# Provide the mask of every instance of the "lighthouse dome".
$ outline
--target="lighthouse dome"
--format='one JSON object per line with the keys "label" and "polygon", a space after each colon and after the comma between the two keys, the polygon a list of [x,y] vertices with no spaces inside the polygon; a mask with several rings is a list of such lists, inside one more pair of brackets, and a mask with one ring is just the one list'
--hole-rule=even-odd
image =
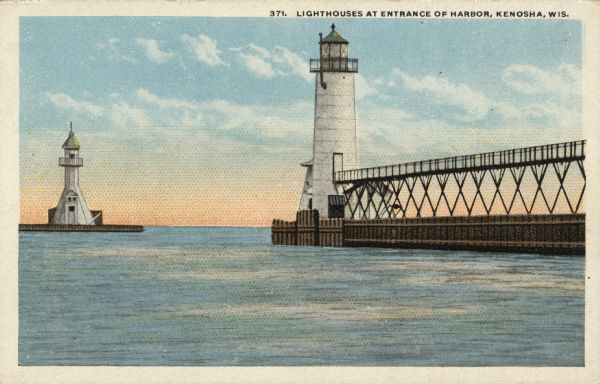
{"label": "lighthouse dome", "polygon": [[340,33],[335,30],[335,24],[332,24],[331,27],[332,31],[324,38],[323,39],[321,43],[329,43],[344,44],[348,44],[348,41],[342,37]]}
{"label": "lighthouse dome", "polygon": [[73,131],[71,130],[68,137],[62,146],[63,149],[70,149],[79,150],[80,148],[80,144],[78,139],[75,135]]}

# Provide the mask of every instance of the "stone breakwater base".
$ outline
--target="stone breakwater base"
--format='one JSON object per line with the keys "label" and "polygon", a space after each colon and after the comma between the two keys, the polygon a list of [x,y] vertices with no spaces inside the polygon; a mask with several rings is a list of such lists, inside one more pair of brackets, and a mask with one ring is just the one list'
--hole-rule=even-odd
{"label": "stone breakwater base", "polygon": [[512,252],[523,253],[585,255],[585,214],[472,216],[462,217],[439,217],[392,219],[320,219],[317,210],[298,211],[296,221],[272,220],[272,245],[281,245],[352,247],[383,247]]}
{"label": "stone breakwater base", "polygon": [[34,231],[57,232],[142,232],[145,228],[140,225],[113,225],[109,224],[95,225],[70,225],[48,224],[19,224],[19,231]]}

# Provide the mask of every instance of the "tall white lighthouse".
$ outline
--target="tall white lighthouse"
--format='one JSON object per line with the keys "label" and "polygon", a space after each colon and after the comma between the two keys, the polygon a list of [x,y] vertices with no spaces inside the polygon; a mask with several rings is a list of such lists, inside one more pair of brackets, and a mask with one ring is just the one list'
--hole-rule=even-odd
{"label": "tall white lighthouse", "polygon": [[333,181],[335,171],[357,168],[355,96],[355,83],[354,74],[358,72],[358,59],[348,58],[348,43],[335,29],[332,23],[331,32],[324,38],[320,33],[320,59],[310,59],[310,71],[315,74],[315,101],[314,124],[313,158],[301,165],[307,168],[299,209],[318,209],[320,217],[343,217],[343,196],[339,196]]}
{"label": "tall white lighthouse", "polygon": [[64,157],[59,157],[59,166],[65,167],[64,180],[64,188],[61,197],[57,206],[49,211],[49,224],[91,225],[95,224],[97,217],[93,216],[81,191],[79,184],[79,170],[83,165],[83,159],[79,157],[80,144],[72,129],[72,123],[71,123],[68,137],[62,146],[64,150]]}

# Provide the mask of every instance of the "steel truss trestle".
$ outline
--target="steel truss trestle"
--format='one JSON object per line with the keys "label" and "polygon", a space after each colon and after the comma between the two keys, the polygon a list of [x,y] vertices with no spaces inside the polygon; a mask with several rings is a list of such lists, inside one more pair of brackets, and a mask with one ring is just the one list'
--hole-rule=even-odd
{"label": "steel truss trestle", "polygon": [[335,176],[339,193],[345,195],[345,217],[356,219],[401,218],[412,217],[535,214],[582,213],[586,179],[583,162],[585,158],[585,141],[563,143],[432,160],[388,166],[338,172]]}

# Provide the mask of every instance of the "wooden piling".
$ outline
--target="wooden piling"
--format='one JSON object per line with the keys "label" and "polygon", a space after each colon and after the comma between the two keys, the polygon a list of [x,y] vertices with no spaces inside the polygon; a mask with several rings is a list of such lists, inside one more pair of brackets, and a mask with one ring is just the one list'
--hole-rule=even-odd
{"label": "wooden piling", "polygon": [[343,219],[339,218],[335,218],[331,219],[319,219],[319,238],[321,246],[336,247],[340,247],[344,245],[343,240]]}
{"label": "wooden piling", "polygon": [[272,223],[272,245],[297,245],[297,235],[296,222],[294,221],[291,222],[277,219],[274,219]]}
{"label": "wooden piling", "polygon": [[302,210],[297,212],[297,218],[296,222],[297,232],[297,245],[304,246],[319,246],[319,210]]}
{"label": "wooden piling", "polygon": [[272,241],[274,245],[329,246],[363,246],[413,248],[423,248],[541,253],[585,254],[585,214],[541,215],[515,215],[417,218],[362,220],[336,219],[319,219],[318,211],[307,210],[297,212],[297,219],[294,223],[275,219],[272,226]]}

